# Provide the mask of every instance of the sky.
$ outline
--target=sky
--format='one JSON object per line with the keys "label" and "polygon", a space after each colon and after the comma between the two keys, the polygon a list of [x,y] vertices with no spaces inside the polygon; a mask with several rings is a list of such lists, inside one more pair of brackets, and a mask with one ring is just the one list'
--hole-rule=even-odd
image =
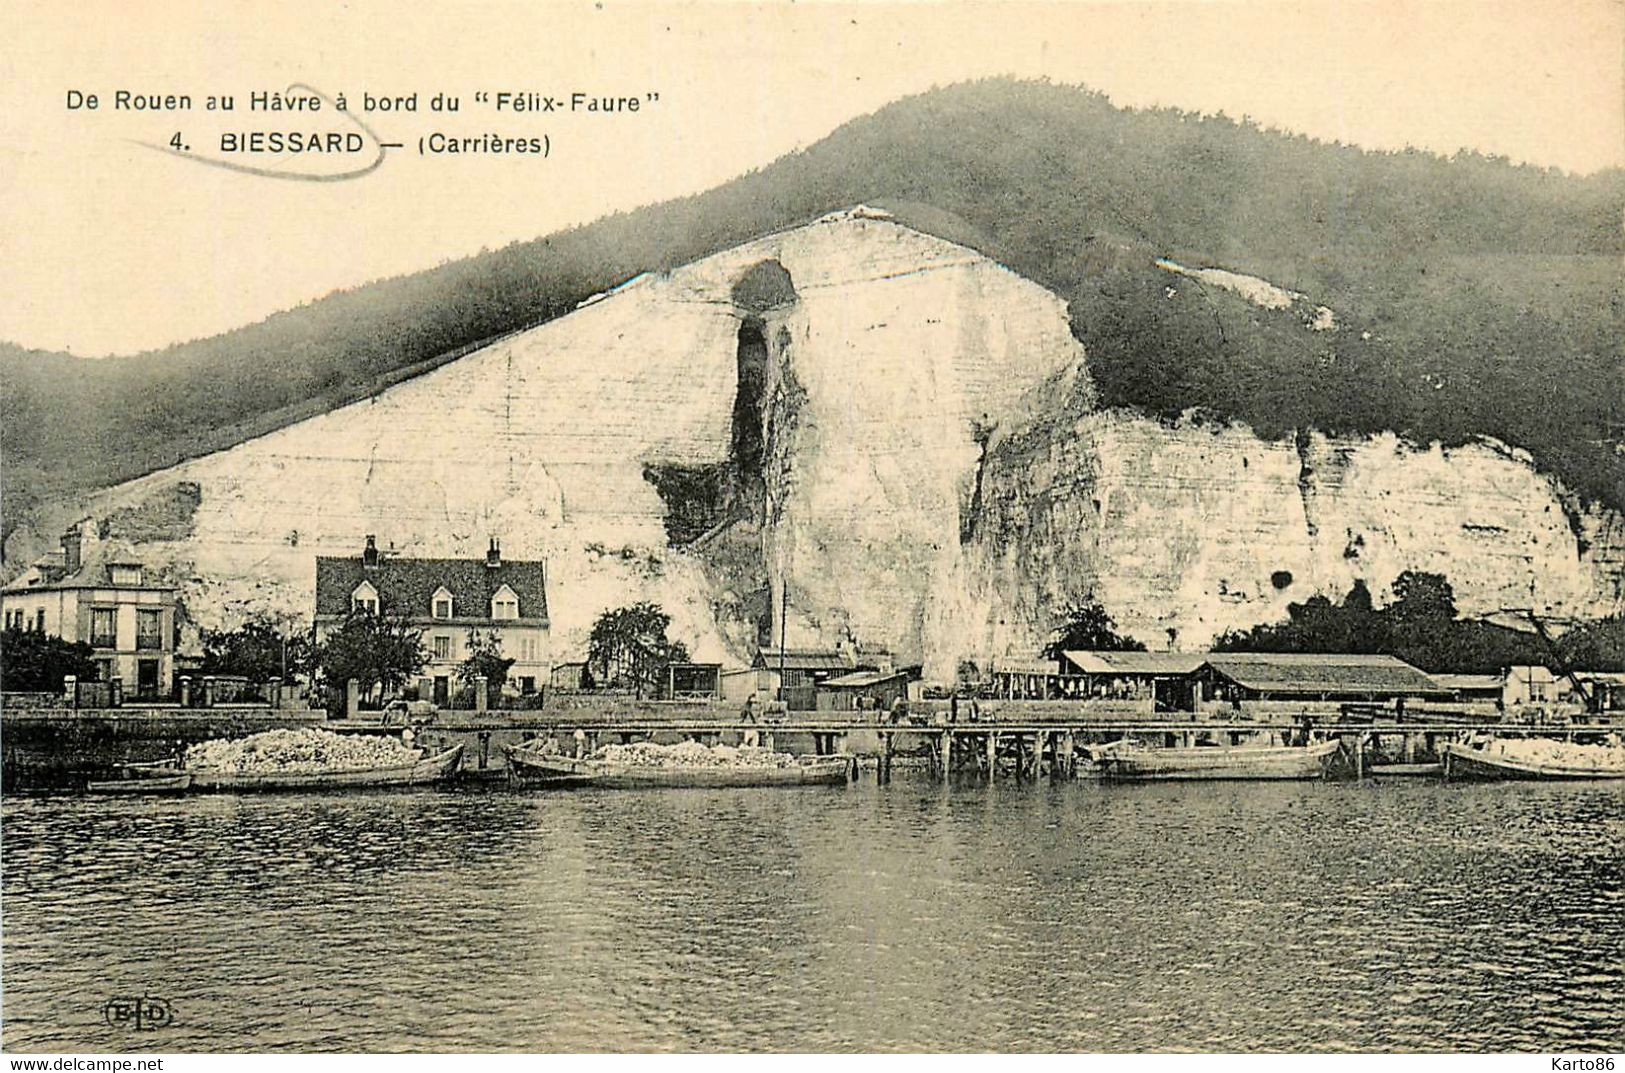
{"label": "sky", "polygon": [[[1384,149],[1413,145],[1446,154],[1467,148],[1582,174],[1625,164],[1625,4],[1615,0],[1253,2],[1057,3],[475,3],[388,6],[356,0],[341,5],[236,3],[40,5],[11,12],[0,145],[0,340],[88,356],[132,353],[227,330],[346,287],[421,269],[656,201],[704,190],[819,139],[844,122],[903,96],[973,78],[1009,74],[1091,86],[1124,106],[1162,105],[1242,117],[1319,138]],[[286,181],[216,169],[135,143],[215,145],[221,130],[355,130],[346,117],[248,113],[247,94],[298,83],[332,94],[419,95],[419,112],[359,115],[383,141],[401,142],[371,174],[341,182]],[[526,91],[559,97],[574,92],[641,98],[637,114],[498,114],[473,94]],[[479,154],[419,156],[416,140],[433,135],[548,136],[547,157]],[[121,88],[134,93],[191,93],[197,110],[187,113],[114,111],[112,96]],[[233,93],[239,106],[229,117],[200,111],[208,93]],[[462,98],[456,116],[427,111],[437,90]],[[98,93],[100,109],[67,109],[73,90]]]}

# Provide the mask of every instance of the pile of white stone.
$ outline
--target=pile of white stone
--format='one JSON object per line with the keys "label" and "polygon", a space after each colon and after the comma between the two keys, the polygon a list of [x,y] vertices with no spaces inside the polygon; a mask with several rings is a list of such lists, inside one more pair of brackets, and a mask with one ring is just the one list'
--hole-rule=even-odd
{"label": "pile of white stone", "polygon": [[238,773],[293,772],[318,772],[395,767],[417,762],[421,755],[395,739],[363,735],[342,735],[324,730],[311,728],[296,730],[279,729],[234,739],[215,739],[190,746],[185,752],[184,765],[187,770]]}
{"label": "pile of white stone", "polygon": [[659,768],[779,768],[791,766],[796,762],[792,755],[749,746],[735,747],[721,744],[710,746],[690,741],[672,745],[663,745],[651,742],[606,745],[594,753],[592,759],[629,766]]}
{"label": "pile of white stone", "polygon": [[1529,739],[1501,739],[1489,747],[1492,753],[1525,763],[1625,772],[1625,746],[1613,745],[1587,745],[1548,739],[1533,738]]}

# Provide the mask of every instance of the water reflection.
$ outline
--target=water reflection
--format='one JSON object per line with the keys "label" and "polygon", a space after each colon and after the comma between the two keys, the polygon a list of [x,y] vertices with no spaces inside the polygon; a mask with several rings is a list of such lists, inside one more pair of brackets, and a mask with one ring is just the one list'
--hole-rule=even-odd
{"label": "water reflection", "polygon": [[7,800],[3,813],[5,1045],[14,1050],[127,1049],[132,1042],[101,1022],[101,1005],[116,992],[151,990],[177,1010],[161,1045],[176,1049],[472,1050],[869,1049],[1620,1049],[1625,970],[1625,792],[1600,786],[1268,785],[954,787],[901,779],[889,787],[617,793],[438,792],[120,802],[75,798]]}

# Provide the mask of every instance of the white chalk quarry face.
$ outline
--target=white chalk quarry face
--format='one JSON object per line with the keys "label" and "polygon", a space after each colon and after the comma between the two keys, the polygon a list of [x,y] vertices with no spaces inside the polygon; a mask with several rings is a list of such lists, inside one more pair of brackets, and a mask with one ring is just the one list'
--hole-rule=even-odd
{"label": "white chalk quarry face", "polygon": [[1284,618],[1287,605],[1319,594],[1339,600],[1360,579],[1383,604],[1395,578],[1406,569],[1440,572],[1452,582],[1460,611],[1479,615],[1507,607],[1530,607],[1559,616],[1594,617],[1617,613],[1625,596],[1625,537],[1617,516],[1596,507],[1570,520],[1560,489],[1522,458],[1488,443],[1452,449],[1410,447],[1390,435],[1362,438],[1309,437],[1265,444],[1242,427],[1167,426],[1122,413],[1097,413],[1040,439],[1039,448],[996,458],[984,478],[990,510],[977,536],[986,563],[978,583],[994,620],[1004,625],[1000,642],[1029,649],[1052,623],[1051,609],[1098,598],[1126,632],[1154,647],[1202,648],[1217,634]]}
{"label": "white chalk quarry face", "polygon": [[[555,653],[577,655],[601,610],[648,598],[672,612],[675,632],[700,659],[741,661],[757,624],[718,619],[718,606],[738,606],[696,555],[667,547],[667,506],[645,469],[730,463],[744,321],[757,317],[765,350],[763,482],[773,522],[761,527],[759,581],[787,586],[791,642],[830,642],[843,628],[950,677],[959,658],[1035,649],[1060,608],[1081,598],[1099,598],[1125,629],[1154,647],[1202,645],[1216,632],[1282,618],[1287,603],[1320,592],[1339,598],[1359,576],[1379,595],[1401,569],[1446,567],[1464,609],[1498,605],[1534,575],[1541,599],[1572,614],[1618,610],[1625,568],[1625,525],[1600,510],[1579,519],[1588,543],[1580,550],[1556,489],[1522,460],[1488,448],[1416,453],[1388,439],[1262,443],[1244,429],[1170,428],[1117,414],[1097,414],[993,453],[983,471],[977,429],[1017,429],[1063,398],[1088,410],[1092,395],[1061,299],[975,252],[859,211],[759,239],[668,273],[643,276],[562,318],[510,337],[370,399],[98,494],[88,510],[106,519],[196,483],[196,510],[138,551],[181,583],[188,611],[204,625],[228,624],[255,608],[309,616],[316,556],[358,554],[365,533],[403,554],[481,556],[493,534],[509,559],[547,558]],[[787,276],[793,299],[742,310],[733,288],[765,261]]]}
{"label": "white chalk quarry face", "polygon": [[646,464],[707,465],[729,460],[741,318],[731,288],[753,265],[776,259],[794,283],[796,304],[766,314],[772,348],[807,394],[793,442],[779,446],[793,467],[776,538],[787,547],[792,602],[805,601],[822,621],[844,614],[864,636],[917,638],[932,561],[958,538],[959,486],[978,456],[969,420],[998,413],[1027,386],[1081,357],[1058,298],[976,253],[859,211],[775,235],[665,274],[646,276],[554,322],[512,337],[367,400],[113,489],[94,504],[104,514],[189,480],[202,492],[184,539],[152,542],[143,552],[180,575],[192,615],[213,626],[259,603],[308,612],[316,554],[355,554],[367,532],[404,555],[480,555],[494,533],[510,558],[548,557],[554,630],[581,635],[603,608],[645,597],[663,602],[700,656],[727,656],[704,578],[686,555],[666,549],[665,504],[644,474]]}

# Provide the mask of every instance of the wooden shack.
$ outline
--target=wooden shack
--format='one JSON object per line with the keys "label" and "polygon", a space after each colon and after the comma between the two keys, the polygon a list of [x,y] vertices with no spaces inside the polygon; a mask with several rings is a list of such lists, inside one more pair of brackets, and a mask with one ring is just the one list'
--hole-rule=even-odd
{"label": "wooden shack", "polygon": [[1090,699],[1151,700],[1155,711],[1195,711],[1195,674],[1210,656],[1206,653],[1108,651],[1070,651],[1063,652],[1063,666],[1083,679],[1084,695]]}
{"label": "wooden shack", "polygon": [[1392,656],[1359,654],[1210,653],[1194,676],[1202,690],[1200,697],[1239,706],[1244,701],[1394,702],[1409,699],[1449,700],[1451,692],[1421,670]]}
{"label": "wooden shack", "polygon": [[816,710],[821,711],[843,712],[871,709],[889,710],[899,698],[906,698],[910,676],[907,672],[874,670],[853,672],[824,680],[816,688]]}

